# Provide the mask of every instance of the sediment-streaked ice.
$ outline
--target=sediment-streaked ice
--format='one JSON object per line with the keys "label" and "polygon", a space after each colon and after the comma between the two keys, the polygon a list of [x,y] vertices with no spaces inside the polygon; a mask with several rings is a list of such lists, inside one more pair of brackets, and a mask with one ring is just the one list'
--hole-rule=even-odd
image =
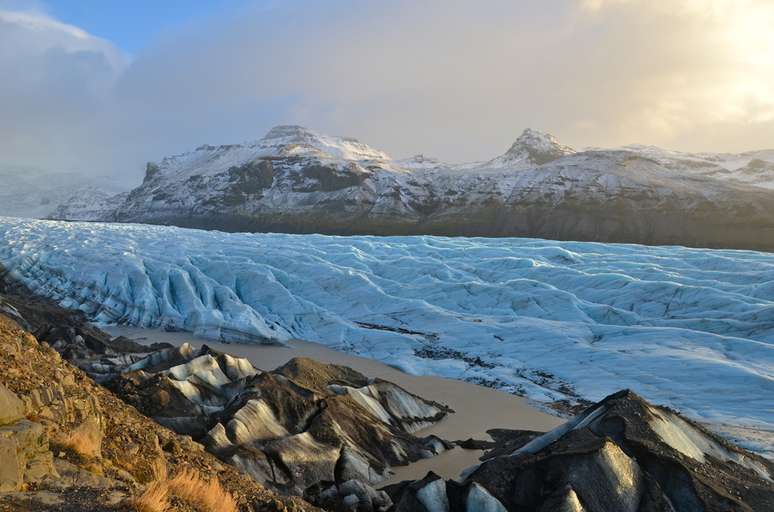
{"label": "sediment-streaked ice", "polygon": [[773,431],[774,419],[774,253],[516,239],[416,237],[344,237],[274,234],[232,234],[156,226],[76,223],[0,218],[0,263],[38,293],[55,299],[62,305],[83,310],[95,321],[188,330],[222,340],[243,341],[306,339],[384,361],[414,373],[434,374],[476,382],[524,394],[539,401],[583,398],[594,401],[627,386],[652,401],[673,406],[699,420]]}

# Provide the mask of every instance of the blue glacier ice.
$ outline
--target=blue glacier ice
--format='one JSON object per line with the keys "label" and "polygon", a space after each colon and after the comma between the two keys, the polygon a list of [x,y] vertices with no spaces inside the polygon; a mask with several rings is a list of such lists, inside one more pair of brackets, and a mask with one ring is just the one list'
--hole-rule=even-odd
{"label": "blue glacier ice", "polygon": [[234,234],[145,225],[78,223],[0,218],[0,263],[33,290],[66,306],[80,309],[97,322],[187,330],[215,339],[255,342],[301,338],[376,359],[416,374],[435,374],[494,386],[544,402],[568,398],[595,400],[626,386],[655,402],[673,406],[699,420],[774,432],[774,253],[555,241],[516,238],[370,237],[270,234]]}

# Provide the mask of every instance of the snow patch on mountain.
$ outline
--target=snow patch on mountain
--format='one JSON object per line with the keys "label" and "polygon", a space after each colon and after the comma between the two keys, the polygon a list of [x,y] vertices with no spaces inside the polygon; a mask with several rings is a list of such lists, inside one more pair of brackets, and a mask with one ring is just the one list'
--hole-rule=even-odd
{"label": "snow patch on mountain", "polygon": [[334,137],[321,134],[297,125],[285,125],[272,128],[257,144],[263,147],[272,148],[275,156],[301,155],[310,153],[330,158],[337,158],[347,160],[389,160],[390,158],[386,153],[375,149],[353,138],[347,137]]}
{"label": "snow patch on mountain", "polygon": [[324,135],[300,126],[291,125],[275,126],[262,139],[242,144],[214,145],[204,145],[197,147],[194,151],[164,158],[160,162],[148,164],[152,174],[158,173],[165,178],[178,180],[193,176],[212,176],[226,171],[230,168],[248,163],[257,159],[302,158],[314,158],[329,161],[387,161],[391,158],[386,154],[352,138],[338,137]]}
{"label": "snow patch on mountain", "polygon": [[528,128],[522,133],[504,155],[498,157],[484,164],[485,167],[503,168],[501,167],[519,168],[540,166],[558,159],[564,156],[574,154],[575,150],[558,142],[552,135]]}
{"label": "snow patch on mountain", "polygon": [[88,186],[75,191],[55,209],[46,216],[47,218],[78,221],[89,221],[109,217],[117,206],[123,203],[129,193],[127,192],[116,194],[110,193],[100,188]]}

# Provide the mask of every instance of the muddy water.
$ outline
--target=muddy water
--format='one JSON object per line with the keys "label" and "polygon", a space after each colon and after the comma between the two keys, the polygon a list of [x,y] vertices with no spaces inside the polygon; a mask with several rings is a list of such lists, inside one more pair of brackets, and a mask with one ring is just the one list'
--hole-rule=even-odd
{"label": "muddy water", "polygon": [[[485,432],[492,428],[504,428],[546,431],[562,423],[562,419],[547,414],[530,406],[525,399],[470,383],[429,376],[419,376],[411,375],[376,361],[333,350],[319,344],[297,340],[291,341],[288,347],[263,345],[225,344],[199,339],[188,333],[174,332],[128,327],[110,327],[103,330],[115,335],[122,335],[144,343],[165,342],[177,345],[188,342],[197,347],[204,343],[215,349],[249,359],[255,367],[264,370],[271,370],[285,363],[294,357],[303,356],[330,363],[346,365],[370,377],[377,377],[394,382],[411,392],[425,398],[446,404],[456,412],[433,426],[415,433],[420,436],[434,434],[446,440],[491,439]],[[438,456],[416,462],[407,466],[392,468],[395,473],[384,485],[408,479],[422,478],[430,469],[445,478],[456,478],[462,470],[477,463],[482,451],[456,448]]]}

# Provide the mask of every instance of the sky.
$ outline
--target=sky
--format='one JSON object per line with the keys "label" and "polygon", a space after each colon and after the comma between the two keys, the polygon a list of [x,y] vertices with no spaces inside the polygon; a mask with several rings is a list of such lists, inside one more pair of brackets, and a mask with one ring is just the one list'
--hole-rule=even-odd
{"label": "sky", "polygon": [[487,159],[504,152],[526,126],[552,133],[563,143],[576,147],[648,144],[686,151],[739,151],[774,147],[774,13],[771,0],[521,0],[456,1],[248,0],[107,2],[96,0],[0,1],[0,164],[107,175],[132,185],[141,180],[145,163],[199,146],[257,139],[276,124],[300,124],[328,134],[352,136],[400,158],[420,153],[453,162]]}
{"label": "sky", "polygon": [[249,4],[248,0],[134,0],[130,2],[122,2],[98,0],[63,0],[54,2],[32,4],[24,2],[16,5],[22,7],[37,6],[39,10],[64,23],[79,27],[90,34],[110,41],[117,47],[131,55],[139,52],[161,34],[168,31],[179,30],[196,23],[206,23],[207,18],[224,11],[234,10]]}

